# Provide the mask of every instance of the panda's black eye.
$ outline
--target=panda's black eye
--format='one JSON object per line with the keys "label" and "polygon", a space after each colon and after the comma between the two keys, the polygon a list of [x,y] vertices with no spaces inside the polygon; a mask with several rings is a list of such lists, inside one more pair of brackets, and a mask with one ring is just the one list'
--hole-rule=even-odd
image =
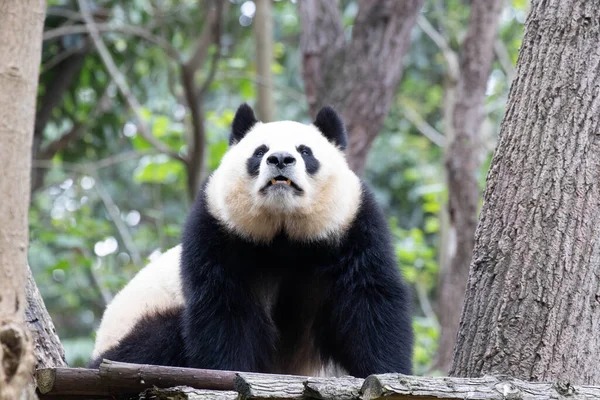
{"label": "panda's black eye", "polygon": [[311,156],[312,154],[312,152],[310,148],[306,146],[302,145],[303,146],[299,146],[298,149],[299,153],[303,156]]}
{"label": "panda's black eye", "polygon": [[254,156],[258,158],[262,158],[266,153],[268,150],[268,148],[264,145],[262,145],[255,150],[254,155]]}

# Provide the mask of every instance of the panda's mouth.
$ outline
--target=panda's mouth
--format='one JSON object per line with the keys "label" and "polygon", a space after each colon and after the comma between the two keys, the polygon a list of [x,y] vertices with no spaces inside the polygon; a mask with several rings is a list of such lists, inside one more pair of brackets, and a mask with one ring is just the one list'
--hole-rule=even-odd
{"label": "panda's mouth", "polygon": [[284,189],[289,188],[293,189],[298,192],[304,192],[295,182],[288,178],[282,175],[278,175],[270,179],[267,183],[262,190],[266,190],[271,187],[284,188]]}

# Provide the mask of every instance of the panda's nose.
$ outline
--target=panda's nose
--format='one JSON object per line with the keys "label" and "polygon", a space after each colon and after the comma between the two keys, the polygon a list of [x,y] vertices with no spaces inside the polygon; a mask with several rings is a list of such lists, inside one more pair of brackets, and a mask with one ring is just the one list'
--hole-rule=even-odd
{"label": "panda's nose", "polygon": [[292,154],[285,152],[277,152],[279,153],[274,153],[269,156],[266,161],[268,165],[276,166],[279,168],[283,168],[291,166],[295,164],[296,160]]}

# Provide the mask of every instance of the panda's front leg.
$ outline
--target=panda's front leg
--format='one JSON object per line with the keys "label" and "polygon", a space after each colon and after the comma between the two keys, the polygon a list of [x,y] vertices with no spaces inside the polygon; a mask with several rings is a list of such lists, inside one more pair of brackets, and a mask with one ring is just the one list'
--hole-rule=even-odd
{"label": "panda's front leg", "polygon": [[189,367],[197,368],[253,372],[264,372],[269,370],[275,346],[276,330],[271,320],[257,301],[250,296],[248,290],[242,282],[231,279],[220,280],[208,279],[195,286],[193,293],[188,294],[182,320],[187,362]]}
{"label": "panda's front leg", "polygon": [[329,315],[325,332],[327,348],[322,350],[329,355],[351,375],[357,377],[365,377],[372,374],[391,373],[412,374],[412,360],[413,336],[410,312],[410,297],[407,290],[401,280],[396,265],[389,263],[382,265],[372,261],[377,258],[362,258],[353,265],[346,264],[335,280],[329,299]]}

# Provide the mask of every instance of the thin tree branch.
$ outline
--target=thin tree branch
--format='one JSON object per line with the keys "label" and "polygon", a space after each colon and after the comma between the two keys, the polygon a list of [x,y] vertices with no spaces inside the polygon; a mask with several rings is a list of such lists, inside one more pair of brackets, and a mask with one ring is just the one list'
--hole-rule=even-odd
{"label": "thin tree branch", "polygon": [[98,194],[117,229],[126,248],[134,264],[139,268],[143,267],[142,259],[138,250],[134,243],[130,232],[120,215],[117,207],[109,193],[105,190],[98,174],[92,171],[92,176],[96,181],[94,186]]}
{"label": "thin tree branch", "polygon": [[447,76],[454,82],[458,81],[460,73],[459,58],[455,51],[453,51],[445,37],[436,30],[427,19],[424,15],[419,15],[417,22],[418,25],[425,34],[437,45],[445,59],[447,67]]}
{"label": "thin tree branch", "polygon": [[133,112],[138,122],[139,130],[140,135],[156,149],[174,159],[181,161],[185,163],[186,160],[166,145],[154,137],[148,126],[144,120],[140,111],[141,107],[137,99],[131,91],[123,75],[119,70],[116,65],[106,46],[102,40],[89,11],[89,8],[86,0],[78,0],[79,7],[93,41],[106,68]]}
{"label": "thin tree branch", "polygon": [[402,110],[406,119],[414,125],[420,133],[427,138],[433,143],[438,146],[444,148],[446,140],[444,136],[422,118],[419,114],[413,107],[409,105],[407,101],[400,100],[402,105]]}
{"label": "thin tree branch", "polygon": [[[50,6],[47,11],[47,15],[52,16],[62,17],[68,20],[64,23],[80,22],[84,20],[82,16],[79,12],[59,6]],[[95,4],[96,7],[93,13],[93,17],[100,20],[105,21],[111,16],[112,10],[109,8],[98,7],[98,3]]]}
{"label": "thin tree branch", "polygon": [[[166,18],[167,13],[156,3],[161,3],[161,1],[156,2],[151,0],[151,3],[153,19],[160,33],[161,38],[166,41],[168,41],[168,25],[170,21]],[[177,89],[177,83],[179,79],[179,75],[171,65],[167,64],[166,69],[168,87],[173,97],[180,103],[184,101]],[[177,64],[178,69],[183,62],[181,59]]]}
{"label": "thin tree branch", "polygon": [[93,177],[96,182],[95,188],[106,209],[114,223],[125,246],[135,265],[141,268],[143,265],[140,254],[133,242],[132,236],[117,211],[117,207],[108,193],[103,187],[97,171],[115,164],[140,157],[146,155],[152,155],[157,153],[142,153],[134,151],[128,151],[111,156],[94,162],[86,163],[73,163],[65,162],[57,163],[50,160],[32,160],[32,164],[33,168],[39,168],[50,169],[58,166],[64,170],[80,175],[89,175]]}
{"label": "thin tree branch", "polygon": [[56,162],[49,160],[42,160],[38,159],[32,160],[33,167],[40,168],[50,169],[55,167],[59,167],[65,170],[79,174],[87,174],[91,171],[95,171],[126,161],[150,155],[155,155],[155,152],[140,152],[132,150],[107,157],[97,161],[86,163]]}
{"label": "thin tree branch", "polygon": [[236,80],[247,79],[258,85],[262,85],[276,89],[280,92],[286,95],[291,99],[293,99],[299,102],[303,102],[307,99],[304,93],[284,85],[280,85],[272,81],[270,87],[261,77],[254,74],[232,73],[219,73],[219,79]]}
{"label": "thin tree branch", "polygon": [[494,49],[496,57],[502,67],[507,78],[509,85],[513,81],[515,74],[515,66],[514,66],[507,49],[503,41],[499,38],[497,38],[494,43]]}
{"label": "thin tree branch", "polygon": [[[38,150],[42,139],[42,132],[37,133],[39,143],[34,142],[32,158],[36,159],[42,159],[49,160],[53,158],[55,154],[67,147],[71,143],[79,138],[88,127],[90,121],[96,120],[100,115],[104,114],[109,107],[110,103],[110,97],[108,95],[114,86],[114,82],[111,82],[106,88],[94,109],[83,121],[75,122],[73,127],[69,132],[47,145],[43,150]],[[42,187],[46,172],[41,170],[32,164],[32,170],[31,193],[33,193]],[[40,126],[35,129],[42,129]]]}
{"label": "thin tree branch", "polygon": [[434,311],[424,286],[421,282],[417,281],[414,286],[416,290],[420,307],[426,317],[432,321],[436,326],[439,326],[438,318]]}
{"label": "thin tree branch", "polygon": [[109,94],[113,89],[115,85],[113,81],[107,86],[99,100],[96,104],[96,106],[84,121],[76,122],[70,131],[48,145],[43,149],[38,152],[39,153],[33,156],[38,159],[51,159],[57,153],[65,148],[69,143],[78,138],[81,134],[89,125],[89,121],[93,121],[106,112],[110,105],[110,99]]}
{"label": "thin tree branch", "polygon": [[439,33],[446,38],[450,33],[447,27],[447,9],[444,0],[433,0],[433,6],[434,16],[437,22]]}
{"label": "thin tree branch", "polygon": [[507,98],[508,97],[504,96],[495,100],[484,105],[484,115],[489,115],[489,114],[505,107],[507,103]]}
{"label": "thin tree branch", "polygon": [[[220,52],[221,19],[223,10],[223,1],[216,1],[215,7],[210,10],[202,32],[196,44],[194,52],[188,61],[181,66],[181,80],[187,105],[190,110],[192,129],[188,138],[187,173],[188,177],[188,193],[190,200],[194,198],[199,190],[203,176],[205,144],[205,134],[203,106],[203,90],[197,93],[195,82],[196,71],[203,65],[208,52],[209,46],[213,43],[217,43],[217,52]],[[210,83],[211,73],[214,78],[214,72],[209,72],[203,86],[207,87]],[[217,67],[214,63],[213,69]]]}
{"label": "thin tree branch", "polygon": [[142,153],[138,151],[132,150],[125,152],[119,153],[115,155],[107,157],[97,161],[90,164],[90,166],[97,170],[104,168],[127,161],[145,156],[156,154],[154,152],[150,152]]}
{"label": "thin tree branch", "polygon": [[[58,162],[51,160],[42,160],[36,159],[32,160],[32,169],[51,169],[56,167],[74,174],[81,175],[89,175],[89,171],[95,171],[126,161],[148,155],[155,155],[155,152],[145,152],[129,151],[105,158],[95,162],[85,163],[74,163],[62,161]],[[51,185],[41,186],[35,190],[44,190]]]}
{"label": "thin tree branch", "polygon": [[48,71],[54,67],[70,57],[75,55],[81,52],[83,48],[73,47],[69,49],[59,53],[43,64],[41,66],[40,75]]}
{"label": "thin tree branch", "polygon": [[75,21],[77,20],[81,20],[81,16],[78,12],[64,8],[65,7],[54,7],[50,6],[49,8],[48,6],[47,13],[46,11],[47,16],[54,16],[63,17],[67,19],[67,20],[71,20]]}
{"label": "thin tree branch", "polygon": [[[112,23],[94,23],[95,26],[98,32],[117,32],[137,36],[155,44],[165,51],[167,55],[179,63],[181,59],[179,52],[168,41],[161,37],[153,34],[150,30],[132,25],[116,25]],[[63,36],[77,34],[92,34],[88,26],[89,25],[73,25],[69,26],[63,26],[46,31],[43,36],[43,40],[46,41],[58,38]]]}
{"label": "thin tree branch", "polygon": [[222,55],[222,43],[221,38],[223,27],[222,17],[225,13],[228,6],[227,2],[223,3],[219,1],[216,4],[216,13],[215,17],[212,21],[212,40],[216,47],[212,57],[208,73],[198,92],[197,96],[202,96],[206,91],[214,79],[217,71],[218,64]]}
{"label": "thin tree branch", "polygon": [[153,205],[155,212],[156,217],[153,218],[155,225],[158,238],[159,245],[161,249],[167,248],[166,247],[164,223],[164,208],[161,195],[161,185],[157,184],[152,184],[152,195]]}
{"label": "thin tree branch", "polygon": [[208,52],[208,49],[211,43],[216,42],[215,35],[219,33],[215,27],[220,27],[220,15],[223,8],[222,1],[215,1],[215,7],[209,10],[204,27],[199,39],[196,43],[193,53],[185,64],[185,68],[191,71],[196,71],[202,66]]}
{"label": "thin tree branch", "polygon": [[438,47],[442,51],[448,51],[448,50],[452,51],[449,44],[444,36],[438,32],[425,16],[421,14],[417,19],[417,23],[423,32],[427,34],[427,35]]}
{"label": "thin tree branch", "polygon": [[48,159],[52,158],[55,154],[67,147],[67,145],[78,138],[88,125],[88,124],[76,122],[70,131],[63,135],[58,139],[49,144],[46,148],[39,152],[37,156],[40,159]]}
{"label": "thin tree branch", "polygon": [[38,151],[41,144],[43,131],[48,122],[51,118],[52,112],[62,101],[65,93],[69,88],[73,82],[79,75],[84,63],[85,58],[91,48],[91,43],[86,42],[82,47],[76,48],[72,56],[62,60],[60,67],[56,69],[50,81],[46,84],[44,93],[40,101],[40,105],[36,113],[33,151],[34,155]]}
{"label": "thin tree branch", "polygon": [[93,265],[90,265],[87,269],[87,274],[89,279],[91,283],[97,291],[100,296],[101,300],[101,304],[98,305],[104,309],[112,300],[113,296],[111,292],[105,287],[101,284],[100,279],[94,269]]}
{"label": "thin tree branch", "polygon": [[216,48],[212,58],[211,59],[211,64],[209,68],[209,71],[206,77],[199,90],[198,95],[200,96],[204,95],[206,91],[214,79],[217,71],[218,63],[221,58],[221,43],[220,36],[219,34],[216,43]]}

